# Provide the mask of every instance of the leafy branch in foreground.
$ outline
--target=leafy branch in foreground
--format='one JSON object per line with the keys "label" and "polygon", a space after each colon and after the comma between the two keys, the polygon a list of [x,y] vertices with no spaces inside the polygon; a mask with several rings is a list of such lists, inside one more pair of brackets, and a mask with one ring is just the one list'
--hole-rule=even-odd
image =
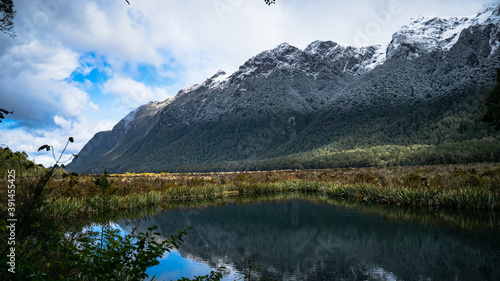
{"label": "leafy branch in foreground", "polygon": [[[47,191],[47,184],[57,171],[58,164],[70,142],[73,142],[73,138],[69,138],[63,151],[53,167],[47,170],[43,168],[42,176],[36,177],[30,176],[22,178],[23,171],[27,171],[31,166],[35,166],[32,161],[30,165],[22,164],[22,160],[27,161],[24,157],[18,157],[19,163],[17,173],[19,176],[16,180],[16,186],[15,201],[15,217],[17,220],[15,224],[15,230],[11,230],[9,235],[5,229],[6,219],[0,219],[0,241],[2,246],[1,253],[1,270],[6,266],[6,251],[15,252],[16,258],[15,266],[11,265],[11,269],[9,274],[15,274],[16,279],[23,280],[33,279],[35,275],[47,280],[45,272],[48,268],[51,260],[57,259],[58,253],[53,250],[53,245],[57,244],[60,239],[61,235],[55,231],[58,227],[56,223],[43,212],[43,208],[47,203],[45,199]],[[12,236],[13,233],[15,238],[9,245],[12,246],[7,250],[6,243],[8,236]],[[11,153],[10,150],[5,150],[7,158],[18,153]],[[0,207],[0,213],[5,214],[6,210]],[[13,166],[7,168],[16,171]],[[24,154],[19,155],[28,157]]]}
{"label": "leafy branch in foreground", "polygon": [[[94,183],[101,191],[100,206],[95,206],[102,215],[101,227],[100,231],[79,232],[75,238],[70,240],[65,239],[61,245],[62,252],[66,253],[67,257],[71,262],[66,264],[67,268],[77,270],[76,280],[108,280],[143,280],[150,277],[146,272],[148,268],[159,264],[158,260],[163,254],[179,247],[184,242],[183,238],[187,235],[187,230],[193,228],[192,226],[186,229],[180,229],[177,233],[162,241],[161,236],[156,225],[150,228],[144,233],[123,235],[116,229],[111,227],[109,222],[104,220],[104,215],[110,210],[109,199],[117,190],[109,179],[109,174],[105,170],[102,175],[94,176]],[[194,280],[219,280],[223,277],[220,271],[212,272],[208,275],[194,278]],[[191,280],[185,278],[181,280]],[[156,279],[152,276],[151,280]]]}
{"label": "leafy branch in foreground", "polygon": [[[52,151],[56,164],[49,169],[37,180],[28,184],[25,192],[18,194],[25,196],[27,200],[20,200],[19,212],[20,216],[16,230],[15,240],[16,264],[13,275],[6,276],[19,280],[144,280],[149,277],[146,272],[149,267],[159,264],[159,259],[163,254],[179,247],[187,233],[187,229],[181,229],[175,234],[166,239],[162,239],[159,232],[155,232],[157,226],[150,228],[146,232],[135,235],[121,233],[105,220],[104,214],[110,211],[109,197],[116,191],[108,177],[107,171],[102,175],[94,177],[94,183],[101,192],[101,196],[96,204],[98,212],[103,215],[100,221],[101,225],[100,231],[92,230],[66,230],[50,216],[45,210],[49,203],[47,199],[49,190],[48,185],[49,181],[54,175],[69,143],[74,142],[73,138],[69,138],[61,154],[56,158],[53,152],[54,148],[49,145],[42,145],[39,150]],[[1,249],[0,266],[1,272],[7,272],[7,247],[9,235],[5,219],[0,219],[0,241]],[[220,280],[222,276],[220,269],[216,272],[212,271],[209,275],[198,277],[193,280]],[[0,209],[0,213],[4,214],[6,210]],[[154,275],[150,280],[156,280]]]}
{"label": "leafy branch in foreground", "polygon": [[11,114],[13,113],[12,111],[8,111],[2,108],[0,108],[0,123],[2,122],[1,119],[5,119],[5,115]]}
{"label": "leafy branch in foreground", "polygon": [[80,233],[75,240],[65,240],[61,246],[62,251],[65,252],[69,262],[64,265],[69,269],[78,269],[78,273],[73,276],[76,280],[115,280],[143,280],[149,277],[146,271],[149,267],[160,264],[158,260],[165,252],[169,252],[174,248],[178,248],[183,241],[183,237],[187,234],[187,229],[180,229],[177,234],[171,235],[169,238],[157,243],[160,233],[156,232],[157,226],[149,227],[147,232],[140,233],[136,236],[129,234],[125,235],[121,235],[118,230],[107,227],[100,231],[91,231],[84,233]]}
{"label": "leafy branch in foreground", "polygon": [[4,0],[0,1],[0,32],[2,32],[10,36],[11,37],[15,37],[15,34],[13,30],[14,26],[13,20],[16,13],[13,2],[12,0]]}
{"label": "leafy branch in foreground", "polygon": [[[16,229],[16,234],[20,233],[25,225],[29,215],[32,215],[35,207],[40,206],[43,202],[42,194],[46,188],[47,184],[54,174],[59,163],[67,148],[69,144],[74,142],[73,137],[69,137],[68,141],[67,141],[65,146],[58,159],[57,160],[53,153],[53,156],[56,161],[55,165],[46,172],[42,177],[35,185],[31,196],[28,200],[26,204],[27,208],[24,209],[20,220],[17,228]],[[43,145],[38,151],[45,149],[48,151],[50,150],[50,145]]]}

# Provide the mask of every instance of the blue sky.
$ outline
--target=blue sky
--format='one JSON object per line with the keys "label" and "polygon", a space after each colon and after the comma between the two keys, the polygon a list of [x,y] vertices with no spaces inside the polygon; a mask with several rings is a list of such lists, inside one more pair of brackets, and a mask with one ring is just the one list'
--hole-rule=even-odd
{"label": "blue sky", "polygon": [[77,153],[97,131],[108,130],[129,112],[146,102],[164,100],[175,95],[180,89],[201,82],[221,69],[229,73],[233,72],[249,58],[285,42],[302,49],[315,40],[331,40],[343,45],[364,46],[389,42],[392,34],[413,17],[422,15],[457,16],[474,16],[484,4],[500,2],[488,0],[422,0],[418,1],[400,0],[358,0],[354,1],[328,0],[307,1],[291,0],[276,0],[276,4],[268,6],[261,0],[152,0],[148,1],[130,0],[130,6],[123,0],[90,0],[80,1],[58,0],[15,0],[16,15],[15,22],[16,39],[0,33],[0,107],[15,112],[0,124],[0,144],[25,152],[38,163],[50,165],[55,162],[49,154],[36,152],[41,145],[49,144],[62,149],[68,137],[73,136],[76,142],[69,147],[69,153]]}

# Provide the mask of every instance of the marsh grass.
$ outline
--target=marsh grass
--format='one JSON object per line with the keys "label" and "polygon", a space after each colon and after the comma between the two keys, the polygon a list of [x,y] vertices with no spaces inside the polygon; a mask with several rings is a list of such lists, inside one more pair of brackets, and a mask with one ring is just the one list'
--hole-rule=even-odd
{"label": "marsh grass", "polygon": [[[462,209],[498,209],[500,205],[500,163],[485,163],[483,164],[400,167],[316,170],[299,170],[205,173],[167,173],[155,174],[151,173],[137,174],[109,175],[115,192],[107,198],[110,210],[124,210],[164,204],[169,201],[211,199],[237,195],[246,196],[295,193],[314,194],[341,199],[352,198],[361,201],[387,205],[422,207],[426,206]],[[49,183],[47,198],[48,203],[43,210],[53,217],[68,217],[97,212],[101,193],[94,183],[94,175],[81,175],[74,178],[71,185],[66,184],[63,176],[53,179]],[[2,184],[3,188],[8,185]]]}
{"label": "marsh grass", "polygon": [[[495,199],[489,197],[481,198],[479,202],[472,200],[470,202],[463,198],[478,196],[482,193],[468,193],[464,190],[428,191],[413,190],[409,188],[401,189],[368,184],[358,185],[342,185],[336,182],[325,182],[321,183],[295,180],[291,181],[265,184],[219,185],[207,186],[208,193],[216,196],[206,197],[196,189],[178,188],[164,192],[152,192],[145,194],[122,197],[114,196],[108,201],[112,211],[108,212],[104,218],[85,200],[98,200],[98,197],[87,199],[64,198],[53,202],[46,211],[51,217],[66,218],[62,220],[69,225],[86,225],[92,222],[107,221],[133,220],[142,217],[151,217],[165,210],[176,210],[181,209],[194,210],[229,204],[236,204],[241,205],[268,202],[278,202],[296,199],[304,200],[317,203],[322,202],[366,213],[379,215],[392,220],[407,221],[423,224],[431,223],[440,226],[447,225],[463,229],[474,230],[487,228],[494,229],[500,227],[497,212],[490,212],[491,207],[478,208],[478,204],[483,204],[481,200],[486,200],[484,204],[489,204],[493,201],[498,202],[498,195]],[[245,196],[228,196],[242,194],[238,192],[229,193],[239,188],[246,190]],[[402,196],[409,196],[403,205],[400,201]],[[451,208],[443,208],[447,203]],[[432,198],[431,205],[428,198]]]}

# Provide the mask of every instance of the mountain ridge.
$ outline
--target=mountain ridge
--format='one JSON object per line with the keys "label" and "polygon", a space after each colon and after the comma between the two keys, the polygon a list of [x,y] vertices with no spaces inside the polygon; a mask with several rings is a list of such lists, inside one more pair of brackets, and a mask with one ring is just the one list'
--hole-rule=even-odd
{"label": "mountain ridge", "polygon": [[[401,120],[426,107],[436,108],[432,115],[438,123],[447,118],[438,111],[450,111],[466,102],[474,105],[466,119],[478,115],[482,105],[474,100],[493,84],[496,70],[499,66],[499,25],[500,5],[486,9],[473,18],[421,18],[414,20],[393,35],[392,41],[386,46],[382,45],[359,48],[341,46],[331,41],[313,41],[303,51],[284,42],[272,50],[262,52],[246,61],[238,70],[231,74],[220,71],[201,83],[180,90],[176,96],[165,101],[143,105],[123,119],[110,131],[98,133],[81,151],[77,160],[68,165],[69,170],[99,173],[104,168],[114,172],[137,171],[193,171],[247,169],[259,169],[259,164],[277,158],[287,159],[291,155],[299,155],[326,146],[339,147],[340,151],[358,146],[369,146],[371,136],[378,136],[377,144],[421,144],[438,145],[449,140],[449,134],[458,135],[457,141],[470,140],[473,131],[480,137],[498,137],[486,126],[474,121],[465,127],[469,135],[449,132],[433,142],[419,140],[415,135],[419,128],[414,127],[407,137],[404,129],[397,129],[400,135],[385,132],[383,126],[374,122],[384,120],[389,126],[400,121],[410,128],[412,122]],[[423,119],[418,124],[431,128],[432,124]],[[347,141],[357,136],[360,140],[353,143]],[[439,103],[449,105],[442,108]],[[363,130],[367,135],[355,131]]]}

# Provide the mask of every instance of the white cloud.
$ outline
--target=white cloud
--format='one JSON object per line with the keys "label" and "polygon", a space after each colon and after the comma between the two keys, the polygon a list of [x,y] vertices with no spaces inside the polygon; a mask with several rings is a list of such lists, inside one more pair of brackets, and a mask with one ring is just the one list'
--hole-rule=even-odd
{"label": "white cloud", "polygon": [[135,80],[117,75],[106,82],[101,91],[106,94],[111,94],[116,96],[119,103],[115,103],[115,107],[123,108],[127,111],[131,111],[141,105],[151,101],[161,101],[166,99],[170,96],[163,88],[155,87],[148,87],[142,83],[135,81]]}
{"label": "white cloud", "polygon": [[55,116],[54,117],[54,122],[55,122],[57,126],[61,127],[61,128],[69,131],[70,129],[71,131],[71,121],[63,118],[58,115],[57,115]]}
{"label": "white cloud", "polygon": [[53,146],[56,158],[58,158],[63,149],[69,137],[74,137],[74,143],[70,143],[62,159],[66,159],[73,154],[77,154],[94,134],[99,131],[109,130],[116,124],[113,122],[91,122],[85,119],[74,121],[69,120],[56,115],[53,120],[58,126],[52,129],[40,129],[18,128],[7,131],[0,130],[0,144],[4,144],[16,151],[24,151],[38,164],[42,164],[47,167],[53,165],[55,161],[52,155],[52,151],[48,152],[45,150],[38,152],[39,147],[46,144]]}
{"label": "white cloud", "polygon": [[[33,25],[36,36],[59,40],[71,49],[81,53],[91,51],[107,57],[113,64],[114,70],[119,72],[126,63],[131,64],[143,63],[152,65],[159,69],[164,65],[173,65],[182,72],[177,77],[180,88],[197,83],[219,70],[234,71],[249,58],[262,51],[272,48],[285,41],[300,48],[304,48],[314,40],[332,40],[345,45],[358,43],[357,33],[379,24],[378,29],[367,43],[380,43],[390,40],[391,35],[412,16],[423,14],[441,14],[448,10],[458,13],[465,11],[476,11],[485,1],[466,1],[462,0],[432,1],[383,0],[333,1],[320,0],[316,1],[282,0],[268,7],[263,1],[239,0],[185,1],[170,0],[132,1],[130,6],[123,1],[57,1],[53,0],[34,5],[26,1],[20,1],[21,16]],[[388,11],[388,6],[400,6],[401,12],[391,15],[390,21],[379,23],[376,16]],[[46,13],[46,20],[36,25],[36,15]],[[21,23],[21,27],[30,25]]]}
{"label": "white cloud", "polygon": [[17,45],[12,46],[8,51],[0,57],[0,83],[2,90],[2,106],[14,111],[12,118],[25,122],[32,126],[51,120],[56,113],[66,117],[75,117],[86,114],[89,108],[95,109],[96,105],[91,102],[88,94],[63,79],[69,77],[78,64],[78,54],[66,48],[57,45],[53,46],[46,45],[39,41],[35,40],[27,44]]}

